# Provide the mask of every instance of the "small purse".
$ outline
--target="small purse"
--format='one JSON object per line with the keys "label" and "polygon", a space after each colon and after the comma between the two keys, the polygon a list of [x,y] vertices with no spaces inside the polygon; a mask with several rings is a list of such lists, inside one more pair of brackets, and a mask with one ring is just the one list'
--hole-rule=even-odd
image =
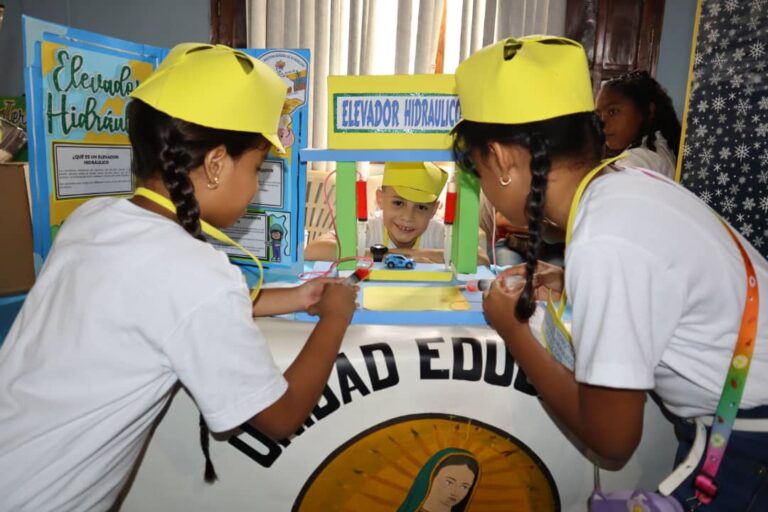
{"label": "small purse", "polygon": [[680,503],[674,498],[655,493],[643,491],[619,491],[608,493],[603,493],[599,490],[595,490],[590,499],[589,512],[685,512]]}
{"label": "small purse", "polygon": [[[704,463],[694,480],[696,502],[708,505],[714,498],[718,489],[715,478],[726,449],[743,393],[756,337],[759,302],[758,284],[754,268],[749,257],[744,248],[729,226],[722,222],[738,247],[744,261],[747,279],[747,291],[741,324],[736,344],[715,415],[707,446]],[[683,508],[679,501],[669,495],[677,485],[669,485],[670,476],[660,487],[662,494],[637,490],[606,492],[600,491],[598,466],[595,466],[595,488],[589,500],[589,512],[684,512]],[[673,473],[676,483],[684,480],[677,473],[687,476],[699,461],[691,462],[691,454]],[[697,436],[703,440],[705,431],[700,419],[697,419]]]}

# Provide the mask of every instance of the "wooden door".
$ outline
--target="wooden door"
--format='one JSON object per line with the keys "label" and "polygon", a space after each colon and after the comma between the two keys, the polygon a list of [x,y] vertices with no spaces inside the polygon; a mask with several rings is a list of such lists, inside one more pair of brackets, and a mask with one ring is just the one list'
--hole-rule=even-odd
{"label": "wooden door", "polygon": [[592,73],[593,87],[596,92],[602,82],[632,70],[645,70],[655,77],[664,9],[664,0],[568,0],[566,18],[566,36],[581,42],[587,52]]}

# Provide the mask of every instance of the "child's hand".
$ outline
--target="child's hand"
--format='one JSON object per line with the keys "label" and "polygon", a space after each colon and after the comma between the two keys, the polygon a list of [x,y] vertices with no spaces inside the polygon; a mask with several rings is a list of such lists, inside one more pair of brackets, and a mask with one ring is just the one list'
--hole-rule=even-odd
{"label": "child's hand", "polygon": [[518,332],[523,329],[528,329],[528,323],[519,321],[514,313],[519,298],[524,288],[524,280],[515,281],[510,287],[505,286],[502,277],[493,281],[489,290],[484,294],[483,303],[483,308],[485,317],[490,326],[494,328],[505,340],[514,338]]}
{"label": "child's hand", "polygon": [[[538,260],[533,279],[534,296],[536,300],[547,300],[551,293],[553,301],[558,300],[564,288],[564,268]],[[525,279],[526,275],[526,269],[524,263],[509,268],[501,272],[499,276],[503,277],[505,276],[516,275]]]}
{"label": "child's hand", "polygon": [[359,287],[344,284],[340,281],[325,283],[320,300],[308,309],[308,313],[319,316],[321,319],[327,317],[331,316],[342,319],[348,324],[351,320],[356,308],[355,302]]}
{"label": "child's hand", "polygon": [[328,283],[341,282],[342,278],[319,277],[310,280],[297,287],[296,290],[298,294],[297,301],[301,310],[309,312],[312,307],[320,301],[325,287]]}

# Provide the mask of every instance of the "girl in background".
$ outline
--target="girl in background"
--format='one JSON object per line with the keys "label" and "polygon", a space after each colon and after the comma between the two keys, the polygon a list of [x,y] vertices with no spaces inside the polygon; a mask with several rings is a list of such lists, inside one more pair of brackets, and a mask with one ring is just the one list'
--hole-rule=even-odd
{"label": "girl in background", "polygon": [[[282,149],[276,133],[286,90],[282,80],[263,63],[228,47],[189,43],[176,46],[154,73],[133,92],[128,114],[134,173],[140,187],[135,198],[96,198],[79,207],[64,224],[41,272],[0,351],[0,510],[108,510],[114,505],[154,426],[179,382],[189,391],[211,431],[227,432],[247,422],[273,438],[285,438],[294,433],[310,413],[326,383],[355,306],[356,289],[331,280],[313,281],[293,289],[263,290],[253,302],[241,272],[203,238],[202,233],[231,225],[242,215],[257,190],[259,166],[272,146]],[[277,368],[253,316],[290,312],[298,307],[319,315],[319,320],[301,352],[284,373]]]}
{"label": "girl in background", "polygon": [[625,152],[626,156],[619,163],[623,166],[633,166],[653,170],[674,180],[676,165],[676,153],[680,144],[681,127],[670,97],[660,84],[645,71],[635,71],[604,82],[596,98],[596,111],[602,122],[605,136],[605,154],[608,158]]}

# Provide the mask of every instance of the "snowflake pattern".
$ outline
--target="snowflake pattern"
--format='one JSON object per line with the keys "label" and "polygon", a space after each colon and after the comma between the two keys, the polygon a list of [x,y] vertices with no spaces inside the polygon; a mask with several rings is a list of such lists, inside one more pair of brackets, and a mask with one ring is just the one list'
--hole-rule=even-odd
{"label": "snowflake pattern", "polygon": [[750,105],[748,100],[746,99],[740,99],[737,103],[736,107],[736,111],[738,114],[743,116],[747,114],[750,109]]}
{"label": "snowflake pattern", "polygon": [[768,0],[702,0],[698,38],[696,42],[692,85],[687,112],[688,116],[682,156],[682,183],[718,212],[746,237],[764,256],[768,256],[768,131],[768,16]]}
{"label": "snowflake pattern", "polygon": [[720,207],[726,212],[728,213],[732,213],[733,212],[736,205],[734,200],[732,196],[726,196],[726,197],[722,199],[720,203]]}
{"label": "snowflake pattern", "polygon": [[763,56],[765,52],[765,46],[762,42],[758,41],[749,46],[749,53],[751,58],[755,59],[759,58]]}
{"label": "snowflake pattern", "polygon": [[[725,106],[725,100],[726,99],[721,96],[717,96],[713,101],[712,105],[714,110],[719,113]],[[768,110],[768,100],[766,103],[766,107]]]}

